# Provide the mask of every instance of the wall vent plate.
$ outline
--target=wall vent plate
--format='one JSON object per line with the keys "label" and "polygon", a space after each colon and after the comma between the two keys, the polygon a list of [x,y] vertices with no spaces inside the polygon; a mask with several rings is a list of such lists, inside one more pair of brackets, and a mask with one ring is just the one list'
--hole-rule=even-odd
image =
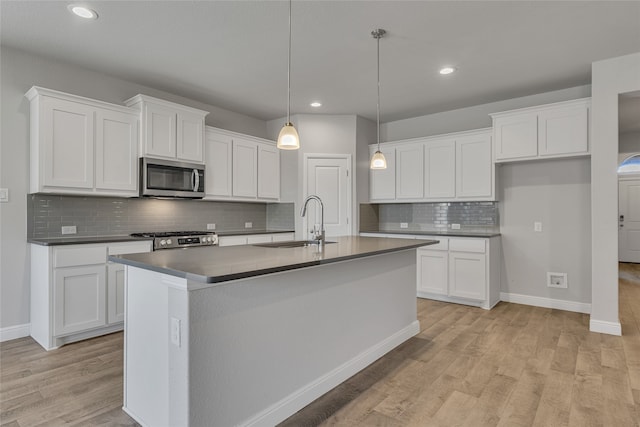
{"label": "wall vent plate", "polygon": [[547,286],[555,288],[568,288],[567,273],[547,272]]}

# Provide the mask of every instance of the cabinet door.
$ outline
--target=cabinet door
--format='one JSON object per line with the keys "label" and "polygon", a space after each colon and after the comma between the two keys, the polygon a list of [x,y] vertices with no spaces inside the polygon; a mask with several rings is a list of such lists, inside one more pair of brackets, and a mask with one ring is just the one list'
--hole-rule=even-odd
{"label": "cabinet door", "polygon": [[136,196],[138,189],[137,183],[138,145],[138,116],[105,109],[97,109],[96,114],[96,163],[95,186],[97,191],[104,190],[124,191]]}
{"label": "cabinet door", "polygon": [[172,109],[158,104],[146,103],[144,110],[145,117],[143,118],[144,128],[143,154],[151,156],[170,158],[176,158],[176,112]]}
{"label": "cabinet door", "polygon": [[408,144],[396,147],[396,199],[420,199],[424,197],[424,175],[424,166],[423,143],[415,143],[413,144]]}
{"label": "cabinet door", "polygon": [[[395,148],[382,146],[381,151],[385,156],[387,163],[387,168],[380,170],[370,170],[370,201],[383,200],[394,200],[396,196],[396,173],[395,152]],[[371,146],[369,160],[377,149],[377,146]]]}
{"label": "cabinet door", "polygon": [[60,336],[78,332],[106,325],[106,311],[105,264],[90,266],[59,268],[54,270],[54,336]]}
{"label": "cabinet door", "polygon": [[244,141],[236,138],[233,142],[233,169],[232,173],[233,177],[232,184],[234,197],[240,197],[257,198],[257,144],[250,141]]}
{"label": "cabinet door", "polygon": [[203,162],[204,154],[203,155],[204,139],[204,118],[200,115],[181,111],[177,113],[176,155],[177,159],[198,162]]}
{"label": "cabinet door", "polygon": [[459,252],[449,252],[449,296],[482,301],[486,300],[486,290],[487,286],[486,277],[486,254]]}
{"label": "cabinet door", "polygon": [[252,245],[250,244],[264,243],[268,243],[272,242],[272,235],[270,234],[262,234],[260,235],[255,235],[247,236],[247,244]]}
{"label": "cabinet door", "polygon": [[537,122],[537,114],[535,112],[510,116],[498,117],[494,119],[493,127],[495,142],[495,160],[510,160],[532,158],[536,157],[538,153]]}
{"label": "cabinet door", "polygon": [[543,110],[538,114],[538,128],[540,156],[551,156],[588,153],[588,110],[586,105],[565,107]]}
{"label": "cabinet door", "polygon": [[107,320],[108,324],[123,322],[125,309],[124,308],[125,282],[125,269],[124,265],[109,262],[107,265],[107,308],[108,306]]}
{"label": "cabinet door", "polygon": [[43,174],[42,183],[44,187],[53,187],[87,189],[92,189],[94,185],[94,108],[83,104],[43,96],[42,103],[40,130],[42,147],[40,165]]}
{"label": "cabinet door", "polygon": [[280,196],[280,155],[278,149],[274,146],[258,144],[258,159],[257,163],[258,169],[258,198],[265,199],[271,199],[278,200]]}
{"label": "cabinet door", "polygon": [[205,146],[205,164],[206,168],[205,173],[205,190],[207,196],[220,197],[230,197],[232,193],[232,139],[230,136],[219,134],[212,132],[207,132]]}
{"label": "cabinet door", "polygon": [[456,147],[455,140],[443,140],[441,141],[431,141],[426,143],[424,147],[424,179],[425,177],[424,186],[425,198],[430,199],[434,199],[451,198],[455,197],[456,163]]}
{"label": "cabinet door", "polygon": [[227,246],[231,246],[246,245],[247,243],[247,237],[245,236],[220,236],[219,239],[219,245],[220,247]]}
{"label": "cabinet door", "polygon": [[291,241],[295,239],[295,234],[293,233],[278,233],[272,235],[272,241],[275,242],[287,241]]}
{"label": "cabinet door", "polygon": [[494,166],[491,154],[491,135],[487,132],[477,135],[471,135],[459,138],[456,142],[456,197],[474,199],[478,198],[489,199],[494,197]]}
{"label": "cabinet door", "polygon": [[447,296],[448,288],[448,251],[420,250],[417,251],[417,291]]}

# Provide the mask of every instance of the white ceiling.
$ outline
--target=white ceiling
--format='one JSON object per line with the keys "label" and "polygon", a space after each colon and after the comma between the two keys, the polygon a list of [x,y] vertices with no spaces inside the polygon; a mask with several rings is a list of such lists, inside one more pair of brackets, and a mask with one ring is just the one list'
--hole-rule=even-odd
{"label": "white ceiling", "polygon": [[[369,33],[379,27],[388,31],[381,41],[381,122],[390,121],[591,83],[591,62],[640,51],[640,1],[508,1],[298,1],[293,1],[292,113],[356,114],[375,120],[376,102],[376,43]],[[84,1],[100,14],[97,21],[85,21],[68,13],[66,1],[1,1],[1,44],[101,71],[121,78],[266,120],[286,115],[286,78],[288,1]],[[436,71],[445,64],[460,68],[455,74],[443,78]],[[313,110],[308,103],[319,99],[324,106]]]}

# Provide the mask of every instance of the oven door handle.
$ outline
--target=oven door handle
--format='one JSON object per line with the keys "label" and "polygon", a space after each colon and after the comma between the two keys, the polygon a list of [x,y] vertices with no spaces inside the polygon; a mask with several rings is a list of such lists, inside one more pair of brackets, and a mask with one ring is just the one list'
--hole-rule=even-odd
{"label": "oven door handle", "polygon": [[197,169],[193,169],[192,174],[192,180],[193,188],[193,192],[197,192],[199,188],[200,181],[200,177]]}

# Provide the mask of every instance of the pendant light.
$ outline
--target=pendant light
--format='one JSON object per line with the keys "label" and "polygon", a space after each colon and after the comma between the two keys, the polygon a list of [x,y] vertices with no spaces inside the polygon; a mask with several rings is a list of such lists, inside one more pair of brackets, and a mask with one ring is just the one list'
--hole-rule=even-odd
{"label": "pendant light", "polygon": [[386,32],[384,29],[377,29],[371,32],[372,36],[377,40],[377,150],[371,158],[370,167],[372,169],[386,169],[387,165],[386,158],[380,150],[380,38],[382,38]]}
{"label": "pendant light", "polygon": [[291,54],[291,11],[292,1],[289,0],[289,35],[288,58],[288,89],[287,112],[287,120],[280,132],[277,141],[277,148],[287,150],[292,150],[299,149],[300,147],[299,137],[297,132],[290,120],[290,94]]}

